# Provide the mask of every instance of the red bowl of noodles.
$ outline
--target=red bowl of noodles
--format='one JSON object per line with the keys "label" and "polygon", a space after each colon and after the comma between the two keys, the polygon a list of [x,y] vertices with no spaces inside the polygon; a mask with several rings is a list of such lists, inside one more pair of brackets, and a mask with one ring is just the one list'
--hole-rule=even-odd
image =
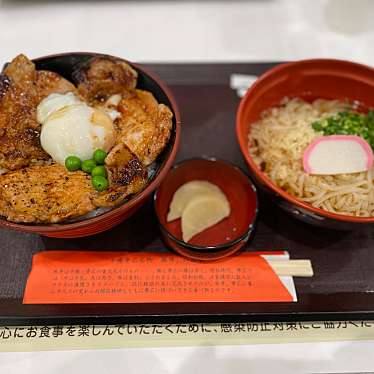
{"label": "red bowl of noodles", "polygon": [[[347,61],[328,59],[310,59],[278,65],[264,73],[247,92],[241,102],[237,112],[236,127],[237,136],[241,151],[248,165],[250,173],[258,187],[267,193],[281,207],[296,218],[312,224],[329,228],[348,230],[357,228],[374,223],[374,193],[372,185],[371,171],[366,175],[356,177],[367,178],[359,187],[365,189],[364,193],[356,194],[359,189],[345,185],[345,197],[336,188],[328,195],[327,187],[322,184],[317,184],[322,180],[305,177],[308,183],[323,186],[326,190],[321,192],[321,201],[314,202],[313,195],[306,188],[302,186],[298,196],[286,182],[280,183],[277,177],[266,169],[267,165],[262,163],[262,159],[257,157],[253,150],[260,149],[255,136],[266,128],[258,127],[277,119],[269,116],[281,113],[286,114],[280,108],[286,108],[290,101],[294,105],[299,105],[298,99],[304,103],[306,108],[316,109],[310,105],[319,106],[322,111],[324,105],[329,105],[329,101],[336,100],[335,105],[351,105],[356,104],[355,110],[363,110],[374,107],[374,69],[368,66]],[[287,137],[293,129],[285,131],[280,139],[280,144],[287,141]],[[352,206],[352,215],[349,210],[351,201],[362,206],[356,212]],[[284,163],[283,165],[286,178],[294,171]],[[334,204],[342,205],[342,210],[337,209]],[[276,108],[272,113],[269,108]],[[349,200],[349,193],[354,197]],[[335,192],[334,201],[331,197]],[[285,105],[285,98],[289,99]],[[290,118],[291,124],[294,119]]]}

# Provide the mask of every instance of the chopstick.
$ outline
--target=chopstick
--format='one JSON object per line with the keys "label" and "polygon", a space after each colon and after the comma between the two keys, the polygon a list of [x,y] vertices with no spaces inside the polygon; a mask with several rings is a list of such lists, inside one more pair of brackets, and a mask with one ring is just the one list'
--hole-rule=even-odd
{"label": "chopstick", "polygon": [[288,276],[309,277],[313,277],[313,270],[312,265],[310,260],[276,260],[268,259],[269,266],[270,265],[278,276]]}

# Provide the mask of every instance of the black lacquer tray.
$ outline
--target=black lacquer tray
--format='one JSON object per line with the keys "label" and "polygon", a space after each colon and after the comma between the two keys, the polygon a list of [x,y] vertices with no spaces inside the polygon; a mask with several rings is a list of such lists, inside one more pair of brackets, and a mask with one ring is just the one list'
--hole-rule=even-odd
{"label": "black lacquer tray", "polygon": [[[276,321],[358,319],[374,319],[374,228],[351,232],[331,231],[307,225],[292,218],[261,196],[260,212],[256,234],[245,250],[287,249],[293,259],[311,259],[315,274],[314,278],[295,278],[299,302],[295,303],[203,303],[125,304],[22,305],[23,293],[33,254],[44,249],[77,250],[146,250],[157,251],[164,250],[157,224],[150,201],[131,218],[110,231],[91,237],[76,239],[53,239],[0,228],[0,325],[19,324],[132,323],[213,322],[236,321]],[[178,102],[182,119],[182,139],[177,161],[196,156],[216,156],[246,168],[236,141],[235,128],[235,113],[240,100],[229,85],[230,74],[235,73],[258,75],[275,64],[144,64],[169,84]]]}

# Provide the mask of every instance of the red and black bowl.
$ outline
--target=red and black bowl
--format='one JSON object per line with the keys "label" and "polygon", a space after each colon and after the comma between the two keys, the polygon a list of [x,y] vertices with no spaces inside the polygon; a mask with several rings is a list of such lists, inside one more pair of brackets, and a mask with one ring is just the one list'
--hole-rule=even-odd
{"label": "red and black bowl", "polygon": [[248,151],[248,143],[251,125],[259,119],[262,112],[271,107],[279,105],[284,98],[298,97],[310,101],[318,98],[357,101],[367,108],[374,107],[374,69],[368,66],[347,61],[328,59],[310,59],[278,65],[264,73],[250,88],[242,99],[237,112],[236,127],[237,137],[241,151],[248,165],[249,172],[258,187],[265,192],[282,208],[296,218],[309,223],[327,228],[346,230],[351,230],[374,224],[374,217],[357,217],[332,213],[312,206],[294,197],[277,186],[255,163]]}
{"label": "red and black bowl", "polygon": [[[194,158],[180,162],[172,168],[155,193],[154,198],[155,211],[164,242],[169,247],[183,256],[196,260],[217,260],[228,256],[240,250],[248,241],[254,232],[258,209],[257,191],[250,179],[241,169],[227,162],[214,158]],[[230,204],[230,215],[220,222],[196,235],[188,243],[182,240],[181,219],[167,223],[167,216],[173,196],[177,189],[184,184],[194,180],[204,180],[214,184],[220,188],[226,196]]]}
{"label": "red and black bowl", "polygon": [[77,65],[87,63],[92,59],[98,57],[106,57],[118,59],[124,61],[132,66],[138,73],[138,81],[137,88],[143,89],[150,92],[154,95],[158,102],[167,105],[173,113],[173,123],[171,136],[167,145],[155,162],[152,175],[145,189],[139,193],[130,197],[120,205],[91,218],[83,219],[72,222],[53,224],[27,224],[15,223],[8,221],[4,218],[0,218],[0,225],[4,227],[26,232],[30,232],[52,237],[69,238],[93,235],[107,230],[120,223],[133,214],[148,198],[161,182],[174,162],[180,138],[180,131],[181,123],[179,111],[173,95],[167,85],[154,75],[142,66],[117,57],[105,55],[97,53],[66,53],[37,58],[33,60],[38,70],[49,70],[58,73],[68,80],[72,82],[72,74]]}

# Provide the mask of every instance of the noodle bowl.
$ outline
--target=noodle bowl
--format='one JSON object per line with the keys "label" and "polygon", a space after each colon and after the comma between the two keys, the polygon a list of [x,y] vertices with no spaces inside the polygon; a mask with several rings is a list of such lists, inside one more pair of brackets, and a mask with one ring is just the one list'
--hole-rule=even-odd
{"label": "noodle bowl", "polygon": [[309,175],[304,172],[302,160],[304,151],[313,140],[322,135],[311,127],[311,123],[345,110],[353,110],[352,106],[342,101],[318,99],[311,103],[296,98],[290,100],[286,99],[281,106],[272,108],[262,113],[261,119],[252,125],[249,137],[249,152],[256,164],[276,185],[297,198],[318,208],[334,213],[359,217],[374,217],[373,171],[350,174],[332,175]]}

